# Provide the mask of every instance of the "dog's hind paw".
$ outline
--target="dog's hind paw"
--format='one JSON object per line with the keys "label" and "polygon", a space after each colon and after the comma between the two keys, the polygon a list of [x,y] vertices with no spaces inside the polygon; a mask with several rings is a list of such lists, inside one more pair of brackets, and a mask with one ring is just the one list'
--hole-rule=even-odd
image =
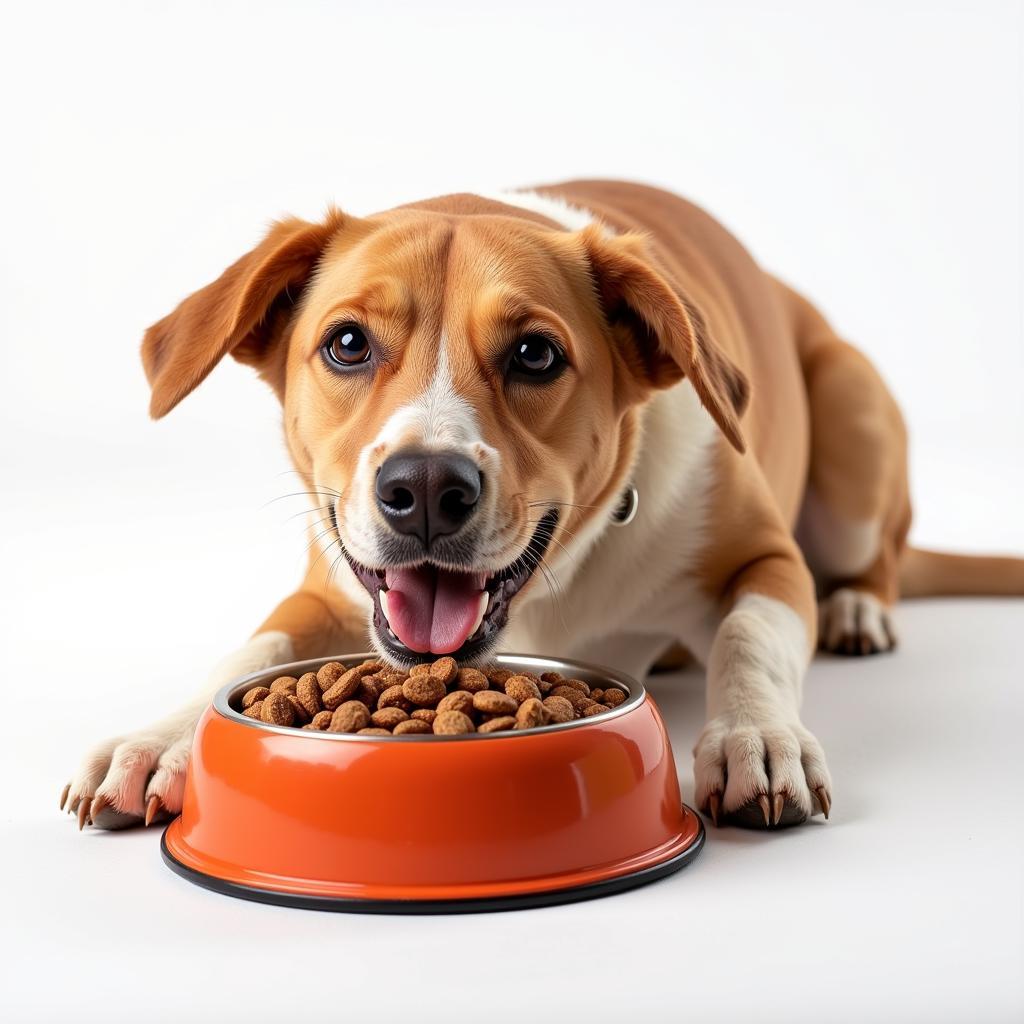
{"label": "dog's hind paw", "polygon": [[889,651],[896,647],[897,639],[889,609],[874,595],[866,591],[845,587],[835,591],[819,603],[819,648],[835,654],[850,656],[863,656]]}
{"label": "dog's hind paw", "polygon": [[816,738],[800,724],[770,723],[759,725],[734,721],[724,714],[708,722],[695,747],[696,806],[716,824],[758,829],[774,829],[800,824],[819,811],[827,818],[831,809],[831,783],[823,751]]}
{"label": "dog's hind paw", "polygon": [[180,812],[196,717],[189,714],[161,724],[153,729],[110,740],[95,747],[83,760],[77,772],[61,793],[60,808],[76,816],[80,830],[87,824],[102,829],[117,829],[169,819]]}

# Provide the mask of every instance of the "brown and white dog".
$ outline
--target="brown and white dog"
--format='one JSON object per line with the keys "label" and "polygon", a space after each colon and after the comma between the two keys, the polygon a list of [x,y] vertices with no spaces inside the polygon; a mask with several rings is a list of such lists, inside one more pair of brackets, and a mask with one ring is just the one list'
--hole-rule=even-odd
{"label": "brown and white dog", "polygon": [[[283,403],[286,444],[315,506],[313,529],[324,535],[301,588],[282,602],[245,646],[218,665],[196,702],[147,730],[105,742],[87,757],[64,794],[82,822],[114,828],[179,810],[194,725],[213,692],[229,679],[278,663],[364,649],[367,639],[394,663],[448,653],[480,659],[495,649],[586,657],[642,677],[667,651],[690,650],[707,668],[707,722],[695,747],[695,802],[716,820],[765,826],[798,822],[831,806],[831,782],[821,746],[800,721],[801,683],[816,642],[838,654],[887,652],[895,644],[890,610],[899,593],[1024,593],[1024,561],[933,555],[904,547],[910,520],[904,427],[898,409],[875,370],[806,300],[759,268],[736,240],[703,211],[665,191],[623,182],[582,181],[497,196],[452,195],[358,219],[333,210],[321,224],[285,219],[253,250],[147,331],[142,351],[155,417],[163,417],[228,354],[257,368]],[[612,526],[628,510],[636,514],[624,529]]]}

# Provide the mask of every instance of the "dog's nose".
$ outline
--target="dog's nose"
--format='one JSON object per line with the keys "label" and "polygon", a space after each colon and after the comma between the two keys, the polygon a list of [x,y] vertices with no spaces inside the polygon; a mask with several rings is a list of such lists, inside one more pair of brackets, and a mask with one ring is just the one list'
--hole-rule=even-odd
{"label": "dog's nose", "polygon": [[479,500],[482,487],[482,476],[476,464],[466,456],[447,453],[404,452],[395,454],[387,458],[378,472],[375,488],[377,503],[382,513],[396,531],[419,537],[427,548],[434,538],[455,533],[472,514]]}

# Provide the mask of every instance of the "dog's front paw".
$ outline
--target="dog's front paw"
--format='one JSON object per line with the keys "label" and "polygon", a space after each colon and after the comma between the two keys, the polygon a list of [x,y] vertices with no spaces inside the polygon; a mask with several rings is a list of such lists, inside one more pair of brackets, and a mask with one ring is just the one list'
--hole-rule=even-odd
{"label": "dog's front paw", "polygon": [[831,805],[831,782],[823,750],[815,737],[798,722],[753,722],[748,718],[730,714],[718,716],[707,723],[694,749],[697,806],[717,824],[734,824],[742,827],[763,829],[799,824],[819,810],[828,817]]}
{"label": "dog's front paw", "polygon": [[196,715],[188,714],[158,725],[150,730],[134,733],[99,744],[84,758],[77,772],[62,793],[60,807],[76,815],[80,829],[88,824],[105,829],[118,829],[172,817],[181,811],[186,770],[188,765],[196,719]]}

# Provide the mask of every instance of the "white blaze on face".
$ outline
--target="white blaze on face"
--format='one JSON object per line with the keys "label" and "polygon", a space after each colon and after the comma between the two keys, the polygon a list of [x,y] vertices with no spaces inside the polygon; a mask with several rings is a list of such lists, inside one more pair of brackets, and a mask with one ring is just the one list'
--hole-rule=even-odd
{"label": "white blaze on face", "polygon": [[[378,469],[389,456],[404,449],[456,453],[469,457],[476,463],[486,481],[475,517],[482,536],[486,537],[490,532],[498,506],[496,488],[500,467],[500,456],[497,450],[483,441],[474,407],[456,390],[451,372],[447,348],[449,341],[443,333],[439,345],[436,372],[425,389],[412,401],[394,411],[377,434],[361,451],[340,520],[344,521],[346,545],[355,559],[370,565],[380,564],[375,542],[377,532],[387,529],[376,506],[375,483]],[[363,588],[353,578],[354,592]]]}

